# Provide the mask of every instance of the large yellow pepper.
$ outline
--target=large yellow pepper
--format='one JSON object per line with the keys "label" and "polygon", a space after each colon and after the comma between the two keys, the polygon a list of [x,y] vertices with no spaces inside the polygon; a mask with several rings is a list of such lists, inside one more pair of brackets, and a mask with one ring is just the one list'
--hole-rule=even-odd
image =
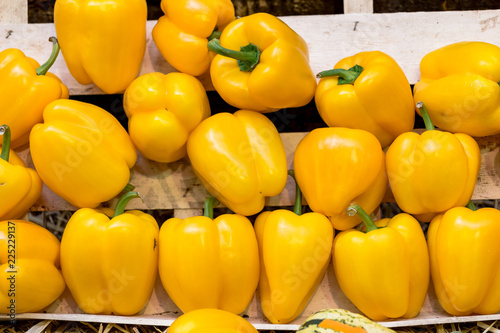
{"label": "large yellow pepper", "polygon": [[485,136],[500,133],[500,47],[484,42],[462,42],[449,45],[428,53],[421,61],[420,66],[421,79],[414,87],[414,94],[415,102],[421,101],[427,106],[429,114],[436,126],[444,130],[463,133],[473,136]]}
{"label": "large yellow pepper", "polygon": [[104,210],[98,210],[87,208],[79,209],[72,215],[65,228],[61,242],[61,268],[68,287],[79,308],[87,313],[104,314],[132,315],[138,313],[147,303],[151,295],[157,275],[158,251],[158,238],[159,228],[157,222],[152,216],[137,210],[123,212],[128,201],[139,196],[134,192],[128,192],[122,196],[118,202],[112,218],[106,215]]}
{"label": "large yellow pepper", "polygon": [[255,327],[243,318],[230,312],[217,309],[198,309],[184,314],[177,318],[168,329],[168,333],[258,333]]}
{"label": "large yellow pepper", "polygon": [[85,85],[93,83],[107,94],[123,92],[139,72],[146,48],[146,35],[147,5],[145,0],[56,0],[54,7],[54,23],[57,36],[60,42],[62,53],[71,75],[81,84]]}
{"label": "large yellow pepper", "polygon": [[9,126],[3,124],[0,128],[0,134],[4,134],[0,156],[0,192],[0,220],[20,218],[37,201],[41,194],[43,186],[42,180],[38,174],[34,169],[27,168],[23,161],[17,156],[15,152],[10,149],[10,137],[11,132]]}
{"label": "large yellow pepper", "polygon": [[264,112],[270,112],[281,108],[300,107],[310,102],[314,96],[316,85],[316,78],[310,67],[308,49],[307,45],[304,39],[278,18],[266,13],[257,13],[234,20],[224,30],[220,38],[211,40],[208,44],[209,49],[217,53],[211,64],[210,72],[213,85],[221,97],[229,104],[242,109]]}
{"label": "large yellow pepper", "polygon": [[322,281],[330,261],[334,231],[330,222],[324,215],[312,212],[301,215],[302,194],[297,184],[294,212],[282,209],[263,212],[257,218],[255,224],[255,231],[259,243],[260,261],[261,268],[260,273],[259,290],[261,307],[265,316],[274,324],[285,324],[295,319],[304,309],[319,285]]}
{"label": "large yellow pepper", "polygon": [[235,19],[234,4],[229,0],[161,0],[161,8],[165,15],[161,16],[151,32],[154,42],[167,62],[181,72],[196,76],[207,72],[214,54],[210,52],[207,47],[208,41],[218,37],[227,24]]}
{"label": "large yellow pepper", "polygon": [[196,174],[207,190],[226,206],[236,213],[247,216],[259,213],[265,205],[265,197],[278,195],[282,192],[286,184],[287,176],[287,166],[286,155],[282,141],[274,124],[265,116],[259,113],[245,110],[239,110],[233,114],[227,113],[218,113],[204,120],[191,134],[188,140],[187,149],[189,158]]}
{"label": "large yellow pepper", "polygon": [[12,319],[15,319],[15,313],[35,312],[40,311],[52,303],[62,294],[66,287],[63,277],[59,268],[60,242],[53,234],[46,229],[32,222],[19,220],[0,221],[0,313],[8,313]]}
{"label": "large yellow pepper", "polygon": [[481,160],[479,147],[473,138],[463,133],[454,134],[435,130],[422,102],[417,104],[421,111],[427,130],[421,134],[410,132],[400,135],[390,146],[386,154],[388,176],[391,189],[397,204],[404,212],[415,215],[420,221],[429,222],[436,214],[444,212],[452,207],[465,206],[471,198],[479,171]]}
{"label": "large yellow pepper", "polygon": [[320,79],[315,95],[315,102],[320,115],[327,125],[331,126],[364,129],[375,135],[381,143],[382,147],[387,147],[398,135],[413,130],[415,115],[411,87],[403,71],[392,57],[379,51],[361,52],[353,56],[342,59],[335,66],[333,70],[323,71],[317,75]]}
{"label": "large yellow pepper", "polygon": [[184,219],[172,218],[163,223],[160,232],[159,272],[163,286],[176,305],[185,313],[198,309],[209,308],[216,308],[236,314],[242,313],[248,306],[254,295],[259,279],[259,254],[258,247],[252,224],[248,218],[237,214],[223,214],[213,220],[213,210],[214,198],[210,197],[206,200],[204,216],[195,216]]}
{"label": "large yellow pepper", "polygon": [[124,109],[128,119],[128,129],[130,137],[141,154],[147,158],[159,162],[172,162],[183,158],[186,154],[186,143],[190,133],[199,123],[210,115],[210,106],[206,92],[202,84],[197,79],[190,75],[182,73],[172,73],[165,75],[161,73],[150,73],[141,76],[134,80],[126,90],[124,96]]}
{"label": "large yellow pepper", "polygon": [[295,151],[294,160],[295,177],[312,211],[324,214],[329,218],[335,229],[342,230],[349,229],[362,222],[360,217],[347,215],[346,210],[349,205],[356,204],[363,206],[370,214],[378,207],[387,189],[387,178],[385,166],[385,156],[382,150],[380,143],[374,135],[364,130],[335,127],[315,129],[305,136],[298,145]]}
{"label": "large yellow pepper", "polygon": [[35,167],[44,183],[53,191],[72,204],[81,208],[85,207],[92,208],[97,206],[102,202],[110,200],[123,190],[130,180],[130,169],[135,163],[137,156],[136,150],[128,134],[115,117],[106,111],[94,105],[73,100],[65,100],[61,99],[48,104],[43,113],[44,123],[35,125],[30,134],[30,151]]}
{"label": "large yellow pepper", "polygon": [[68,88],[53,74],[47,72],[56,59],[59,52],[59,45],[55,37],[49,38],[53,43],[53,48],[52,53],[48,61],[41,66],[36,60],[25,56],[23,52],[17,49],[7,49],[0,52],[0,124],[6,124],[12,129],[12,141],[11,145],[14,149],[28,142],[29,134],[33,126],[41,121],[44,107],[51,102],[58,99],[69,97]]}
{"label": "large yellow pepper", "polygon": [[483,208],[476,211],[463,207],[455,207],[435,217],[430,224],[427,235],[430,257],[432,281],[439,302],[446,312],[453,315],[488,314],[494,314],[500,311],[500,244],[497,239],[500,232],[500,211],[493,208]]}
{"label": "large yellow pepper", "polygon": [[398,214],[391,219],[387,218],[373,222],[367,213],[359,206],[353,205],[348,208],[348,214],[357,214],[361,216],[366,227],[366,232],[353,229],[343,231],[335,237],[333,248],[333,261],[336,277],[340,287],[344,293],[358,309],[373,320],[382,320],[401,317],[412,318],[418,315],[426,299],[430,278],[429,253],[424,233],[418,221],[410,215],[405,213]]}

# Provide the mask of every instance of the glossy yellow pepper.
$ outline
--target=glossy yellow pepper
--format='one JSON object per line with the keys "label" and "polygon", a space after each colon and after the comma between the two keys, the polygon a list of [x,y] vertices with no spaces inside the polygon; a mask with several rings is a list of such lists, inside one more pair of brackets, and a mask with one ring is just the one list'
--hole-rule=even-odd
{"label": "glossy yellow pepper", "polygon": [[177,318],[168,329],[169,333],[258,333],[255,327],[243,318],[230,312],[217,309],[198,309],[184,314]]}
{"label": "glossy yellow pepper", "polygon": [[46,229],[32,222],[19,220],[0,221],[0,313],[8,313],[13,320],[16,313],[37,312],[42,310],[56,300],[63,292],[66,286],[61,272],[59,268],[60,242],[53,234]]}
{"label": "glossy yellow pepper", "polygon": [[481,208],[476,211],[463,207],[455,207],[435,217],[430,224],[427,237],[430,255],[432,281],[439,303],[447,313],[458,316],[474,314],[494,314],[500,311],[500,260],[500,245],[497,238],[500,233],[500,211],[493,208]]}
{"label": "glossy yellow pepper", "polygon": [[483,42],[462,42],[448,45],[427,54],[421,61],[420,66],[421,80],[415,84],[414,89],[415,102],[422,101],[427,107],[430,116],[437,127],[444,130],[463,133],[478,137],[500,133],[500,47],[495,45]]}
{"label": "glossy yellow pepper", "polygon": [[12,129],[12,141],[11,146],[15,148],[27,143],[30,131],[35,124],[39,123],[42,119],[43,110],[46,105],[55,100],[69,97],[68,89],[55,75],[47,72],[56,59],[59,52],[59,45],[55,37],[49,38],[53,43],[53,48],[52,53],[48,61],[41,66],[37,61],[25,55],[21,50],[15,49],[7,49],[0,52],[0,85],[1,89],[0,108],[0,124],[6,124]]}
{"label": "glossy yellow pepper", "polygon": [[242,313],[248,306],[254,295],[259,279],[259,255],[257,242],[251,221],[244,216],[236,214],[223,214],[213,220],[213,210],[214,198],[210,197],[206,199],[204,216],[195,216],[184,219],[172,218],[163,223],[160,232],[159,244],[160,248],[159,261],[159,272],[163,286],[172,300],[185,313],[202,308],[216,308],[236,314]]}
{"label": "glossy yellow pepper", "polygon": [[35,125],[30,133],[30,151],[35,167],[44,183],[54,192],[75,206],[91,208],[98,206],[100,203],[111,199],[121,192],[129,182],[130,174],[130,169],[135,163],[137,156],[136,150],[128,134],[115,117],[106,111],[94,105],[73,100],[60,100],[50,103],[43,111],[44,123]]}
{"label": "glossy yellow pepper", "polygon": [[278,195],[283,191],[287,180],[287,166],[286,155],[281,138],[274,124],[265,116],[259,113],[245,110],[239,110],[233,114],[227,113],[218,113],[204,120],[191,134],[188,140],[187,149],[189,158],[196,174],[207,190],[226,206],[236,213],[247,216],[259,213],[265,205],[265,197]]}
{"label": "glossy yellow pepper", "polygon": [[319,114],[328,126],[364,129],[375,135],[381,143],[382,147],[388,146],[398,135],[412,130],[414,126],[415,114],[411,87],[403,71],[392,57],[380,51],[373,51],[369,52],[361,52],[353,56],[342,59],[335,66],[333,70],[323,71],[317,75],[320,79],[315,95],[315,101]]}
{"label": "glossy yellow pepper", "polygon": [[56,0],[54,7],[54,23],[57,36],[60,42],[62,53],[71,75],[81,84],[85,85],[93,83],[106,93],[110,94],[123,92],[139,73],[146,47],[146,35],[147,5],[145,0]]}
{"label": "glossy yellow pepper", "polygon": [[167,163],[182,159],[186,154],[186,143],[190,133],[199,123],[210,115],[210,106],[206,92],[201,82],[191,75],[180,73],[172,73],[165,75],[161,73],[149,73],[139,77],[132,82],[126,90],[124,96],[124,109],[128,119],[128,132],[134,144],[143,156],[154,161]]}
{"label": "glossy yellow pepper", "polygon": [[152,31],[153,40],[161,53],[168,63],[181,72],[196,76],[207,72],[214,54],[210,52],[207,47],[208,41],[213,38],[217,38],[226,25],[235,19],[234,4],[229,0],[161,0],[161,8],[165,15],[159,18]]}
{"label": "glossy yellow pepper", "polygon": [[17,156],[15,152],[10,149],[10,140],[11,132],[9,126],[3,124],[0,128],[0,134],[4,134],[0,156],[0,200],[2,204],[0,206],[0,220],[19,218],[30,209],[40,196],[42,191],[43,185],[41,178],[35,170],[27,167],[21,159]]}
{"label": "glossy yellow pepper", "polygon": [[316,85],[316,78],[309,65],[308,47],[304,39],[278,18],[266,13],[257,13],[234,20],[224,30],[220,38],[211,40],[208,44],[209,49],[217,53],[211,64],[210,72],[213,85],[221,97],[229,104],[242,109],[264,112],[270,112],[278,109],[303,106],[310,102],[314,96]]}
{"label": "glossy yellow pepper", "polygon": [[68,287],[79,308],[87,313],[98,314],[132,315],[138,313],[147,303],[151,295],[157,275],[159,226],[152,216],[137,210],[124,212],[125,207],[129,200],[139,197],[136,192],[127,192],[118,201],[113,217],[107,216],[103,210],[84,208],[78,210],[72,215],[65,228],[61,242],[61,268]]}
{"label": "glossy yellow pepper", "polygon": [[430,277],[429,253],[424,233],[418,221],[409,214],[402,213],[395,216],[373,222],[368,214],[356,205],[348,207],[348,214],[357,214],[361,216],[366,227],[366,232],[353,229],[343,231],[335,237],[333,248],[333,261],[336,278],[343,292],[357,308],[370,318],[378,321],[393,318],[412,318],[418,315],[426,299]]}
{"label": "glossy yellow pepper", "polygon": [[326,215],[337,230],[349,229],[362,222],[360,217],[347,215],[346,210],[349,205],[356,204],[362,206],[371,214],[380,204],[387,189],[387,178],[385,166],[385,156],[382,150],[380,143],[374,135],[364,130],[335,127],[314,129],[300,141],[295,151],[294,160],[295,177],[311,210]]}
{"label": "glossy yellow pepper", "polygon": [[259,243],[260,261],[261,266],[260,273],[259,290],[261,307],[265,316],[274,324],[284,324],[293,320],[302,312],[323,279],[330,261],[334,230],[328,218],[322,214],[312,212],[301,215],[302,195],[297,185],[294,212],[283,209],[263,212],[257,218],[255,224],[255,232]]}
{"label": "glossy yellow pepper", "polygon": [[473,138],[463,133],[454,134],[435,130],[423,104],[417,104],[421,110],[427,130],[421,134],[410,132],[400,135],[390,146],[386,154],[387,170],[390,186],[396,202],[404,212],[415,215],[420,221],[429,222],[436,214],[444,212],[452,207],[465,206],[470,199],[474,190],[480,167],[481,159],[479,147]]}

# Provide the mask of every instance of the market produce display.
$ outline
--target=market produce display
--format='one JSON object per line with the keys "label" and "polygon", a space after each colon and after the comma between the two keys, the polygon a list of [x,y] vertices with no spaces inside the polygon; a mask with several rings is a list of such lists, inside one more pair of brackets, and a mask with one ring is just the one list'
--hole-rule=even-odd
{"label": "market produce display", "polygon": [[[264,12],[235,18],[231,1],[161,1],[164,14],[147,37],[145,0],[55,1],[53,51],[48,62],[41,66],[18,49],[0,50],[0,82],[6,89],[1,92],[0,131],[4,138],[0,155],[0,194],[4,201],[0,231],[0,305],[7,320],[16,314],[47,311],[66,289],[80,313],[127,317],[140,316],[150,302],[159,301],[165,314],[167,301],[179,308],[168,332],[257,332],[245,314],[254,299],[263,318],[274,325],[294,322],[304,312],[329,268],[335,272],[328,282],[341,288],[329,298],[346,298],[357,312],[326,308],[303,321],[297,332],[392,332],[374,321],[418,317],[432,284],[440,307],[450,315],[493,314],[500,311],[498,272],[500,212],[492,207],[474,211],[471,200],[481,166],[481,153],[476,137],[500,133],[497,119],[500,91],[500,48],[485,42],[454,43],[427,54],[421,61],[421,79],[412,89],[402,67],[388,54],[379,51],[361,52],[336,62],[335,69],[314,74],[309,59],[310,43],[281,19]],[[131,170],[140,158],[166,169],[173,163],[184,160],[198,179],[200,188],[213,196],[207,199],[204,216],[174,217],[161,222],[142,210],[124,211],[129,200],[136,197]],[[107,109],[71,98],[64,82],[47,72],[61,50],[68,72],[82,85],[93,83],[106,94],[121,93],[127,129]],[[277,110],[300,107],[313,102],[327,126],[311,130],[293,147],[292,162],[288,161],[284,143],[271,115]],[[43,185],[76,208],[64,230],[61,243],[47,229],[22,219],[40,196]],[[149,37],[177,73],[139,73]],[[294,211],[265,207],[286,188],[291,174],[296,188]],[[217,93],[235,112],[212,110],[201,76],[207,74]],[[391,198],[403,213],[373,222],[383,201]],[[26,168],[12,149],[24,144],[35,169]],[[415,128],[415,111],[425,120],[426,132]],[[214,207],[232,212],[214,216]],[[107,207],[117,200],[115,211]],[[158,280],[162,291],[154,292]],[[15,255],[10,254],[15,240]]]}

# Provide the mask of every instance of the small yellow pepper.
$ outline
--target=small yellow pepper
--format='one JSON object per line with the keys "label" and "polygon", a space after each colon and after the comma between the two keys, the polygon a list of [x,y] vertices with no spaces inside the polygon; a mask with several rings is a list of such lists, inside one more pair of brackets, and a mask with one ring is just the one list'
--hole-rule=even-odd
{"label": "small yellow pepper", "polygon": [[41,178],[35,170],[27,167],[21,159],[10,148],[10,127],[3,124],[0,128],[0,134],[3,134],[3,141],[0,156],[0,203],[0,220],[13,219],[19,218],[30,209],[40,196],[42,191],[43,185]]}
{"label": "small yellow pepper", "polygon": [[481,208],[476,211],[472,204],[467,207],[472,206],[472,210],[465,207],[455,207],[435,217],[429,225],[427,237],[430,254],[431,272],[434,289],[440,304],[448,314],[457,316],[474,314],[494,314],[500,311],[500,244],[497,239],[500,232],[500,211],[493,208]]}
{"label": "small yellow pepper", "polygon": [[421,81],[415,84],[414,89],[415,102],[422,101],[427,107],[430,116],[437,127],[444,130],[463,133],[477,137],[486,136],[500,133],[500,46],[482,42],[461,42],[448,45],[433,51],[424,56],[420,64]]}
{"label": "small yellow pepper", "polygon": [[199,123],[210,115],[210,107],[207,95],[203,86],[195,77],[182,73],[172,73],[165,75],[161,73],[148,73],[139,77],[132,82],[126,90],[124,96],[124,109],[128,119],[128,129],[130,137],[141,154],[148,159],[163,163],[171,162],[181,159],[186,155],[186,143],[190,133]]}
{"label": "small yellow pepper", "polygon": [[129,182],[130,174],[130,168],[135,164],[137,156],[136,150],[128,134],[115,117],[106,111],[92,104],[71,100],[61,99],[48,104],[43,113],[44,123],[35,125],[30,133],[30,150],[34,165],[44,183],[54,192],[75,206],[81,208],[85,207],[90,208],[96,207],[102,202],[110,200],[122,191]]}
{"label": "small yellow pepper", "polygon": [[161,0],[161,8],[165,15],[159,18],[152,31],[153,40],[167,62],[180,71],[194,76],[198,76],[208,71],[213,55],[207,48],[208,41],[219,36],[226,25],[235,19],[234,6],[230,0]]}
{"label": "small yellow pepper", "polygon": [[184,314],[177,318],[168,329],[168,333],[258,333],[255,327],[243,318],[230,312],[217,309],[199,309]]}
{"label": "small yellow pepper", "polygon": [[208,44],[209,49],[217,53],[211,64],[210,72],[213,85],[222,98],[229,104],[238,108],[264,112],[270,112],[278,109],[303,106],[310,102],[314,96],[316,85],[316,78],[309,65],[308,47],[304,39],[278,18],[266,13],[257,13],[234,20],[224,30],[220,38],[211,40]]}
{"label": "small yellow pepper", "polygon": [[284,324],[293,320],[302,312],[323,279],[330,261],[334,231],[330,222],[324,215],[312,212],[301,215],[302,194],[297,184],[294,212],[282,209],[263,212],[257,218],[255,224],[255,232],[259,243],[260,261],[261,268],[260,273],[259,290],[261,307],[265,316],[274,324]]}
{"label": "small yellow pepper", "polygon": [[342,59],[335,66],[333,70],[323,71],[317,75],[320,79],[315,95],[315,102],[320,115],[327,125],[331,126],[364,129],[375,135],[381,143],[382,147],[387,147],[398,135],[413,130],[415,115],[411,87],[403,71],[392,57],[380,51],[373,51],[369,52],[361,52],[353,56]]}
{"label": "small yellow pepper", "polygon": [[435,130],[423,103],[417,103],[427,128],[421,135],[411,131],[400,135],[390,146],[386,154],[387,170],[390,186],[396,202],[404,212],[415,215],[420,221],[429,222],[436,214],[444,212],[452,207],[465,206],[471,198],[479,171],[481,160],[479,147],[473,138],[463,133],[454,134]]}
{"label": "small yellow pepper", "polygon": [[233,114],[227,113],[218,113],[204,120],[191,134],[188,140],[187,149],[189,158],[196,174],[207,190],[226,206],[236,213],[247,216],[259,213],[265,205],[265,197],[278,195],[282,192],[286,184],[287,176],[287,166],[286,155],[281,138],[274,124],[265,116],[259,113],[245,110],[239,110]]}
{"label": "small yellow pepper", "polygon": [[12,130],[12,140],[11,147],[16,148],[28,142],[29,134],[33,126],[41,121],[44,107],[51,102],[58,99],[69,97],[68,88],[53,74],[47,72],[55,61],[59,52],[59,45],[56,37],[51,37],[50,40],[53,44],[52,53],[48,61],[41,66],[36,60],[25,56],[23,52],[17,49],[7,49],[0,52],[0,85],[1,89],[0,108],[0,124],[7,124]]}
{"label": "small yellow pepper", "polygon": [[418,315],[426,299],[430,277],[429,254],[424,233],[418,221],[410,215],[405,213],[398,214],[391,219],[387,218],[373,222],[367,213],[361,207],[353,205],[348,208],[348,214],[357,214],[361,216],[366,227],[366,232],[353,229],[343,231],[335,237],[333,248],[333,261],[336,278],[343,292],[357,308],[370,318],[378,321],[393,318],[412,318]]}
{"label": "small yellow pepper", "polygon": [[380,204],[387,189],[387,178],[385,166],[385,156],[382,150],[380,143],[374,135],[364,130],[335,127],[315,129],[306,135],[299,143],[295,151],[294,160],[295,177],[312,211],[324,214],[329,218],[335,229],[340,230],[349,229],[362,222],[360,217],[347,215],[346,210],[349,205],[356,204],[362,206],[371,214]]}
{"label": "small yellow pepper", "polygon": [[37,312],[42,310],[56,300],[63,292],[66,286],[61,272],[59,268],[60,242],[53,234],[46,229],[32,222],[19,220],[0,221],[0,313],[8,313],[13,320],[16,313]]}
{"label": "small yellow pepper", "polygon": [[137,210],[124,212],[126,204],[132,199],[138,197],[137,192],[128,192],[119,199],[112,218],[108,216],[101,210],[86,208],[79,209],[72,215],[65,228],[61,242],[61,268],[68,287],[79,308],[87,313],[98,314],[132,315],[138,313],[147,303],[151,295],[157,275],[158,251],[158,238],[159,228],[157,222],[152,216]]}
{"label": "small yellow pepper", "polygon": [[259,281],[259,254],[258,247],[252,224],[248,218],[237,214],[224,214],[213,219],[214,198],[210,197],[206,199],[204,216],[195,216],[184,219],[174,218],[168,219],[161,227],[159,239],[160,252],[159,257],[159,272],[163,286],[176,305],[185,313],[198,309],[209,308],[216,308],[236,314],[242,313],[248,306],[253,297]]}
{"label": "small yellow pepper", "polygon": [[107,94],[122,93],[135,78],[139,72],[146,49],[146,35],[147,5],[145,0],[56,0],[54,7],[54,23],[57,36],[60,42],[62,53],[71,75],[81,84],[85,85],[93,83]]}

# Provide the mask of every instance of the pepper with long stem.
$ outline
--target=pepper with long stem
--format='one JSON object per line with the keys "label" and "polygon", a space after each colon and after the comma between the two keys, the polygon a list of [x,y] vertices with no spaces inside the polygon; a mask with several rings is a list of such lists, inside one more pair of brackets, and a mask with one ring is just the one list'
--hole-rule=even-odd
{"label": "pepper with long stem", "polygon": [[215,206],[219,204],[219,201],[214,197],[210,196],[206,198],[204,205],[204,214],[203,216],[213,219],[213,210]]}
{"label": "pepper with long stem", "polygon": [[426,130],[435,130],[435,126],[433,124],[429,114],[423,102],[420,101],[416,103],[416,107],[418,108],[421,113],[422,118],[423,118]]}
{"label": "pepper with long stem", "polygon": [[124,213],[126,205],[127,205],[129,201],[135,198],[142,198],[139,194],[139,193],[132,191],[125,193],[119,200],[115,208],[114,214],[113,217],[116,217]]}

